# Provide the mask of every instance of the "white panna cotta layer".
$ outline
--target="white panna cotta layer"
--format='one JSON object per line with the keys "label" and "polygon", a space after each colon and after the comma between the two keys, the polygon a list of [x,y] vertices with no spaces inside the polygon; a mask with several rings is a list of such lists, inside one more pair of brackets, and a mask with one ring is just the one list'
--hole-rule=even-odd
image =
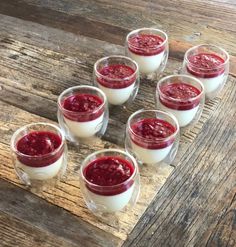
{"label": "white panna cotta layer", "polygon": [[164,51],[156,55],[152,55],[148,56],[140,55],[136,54],[129,50],[129,57],[136,61],[139,67],[139,71],[144,74],[150,74],[156,71],[159,67],[162,61],[164,55]]}
{"label": "white panna cotta layer", "polygon": [[86,138],[91,137],[97,133],[102,127],[104,115],[104,112],[101,116],[93,120],[84,122],[80,122],[71,120],[65,117],[64,118],[66,124],[69,130],[74,136],[82,138]]}
{"label": "white panna cotta layer", "polygon": [[131,139],[131,143],[134,154],[135,153],[139,160],[146,164],[155,164],[165,159],[169,153],[173,145],[173,143],[170,145],[164,148],[158,149],[147,149],[137,145]]}
{"label": "white panna cotta layer", "polygon": [[37,180],[45,180],[50,179],[56,176],[60,170],[63,164],[64,160],[64,154],[62,154],[60,158],[55,162],[47,166],[41,167],[32,167],[24,164],[17,160],[17,167],[21,169],[28,175],[30,179]]}
{"label": "white panna cotta layer", "polygon": [[191,109],[187,110],[178,110],[169,108],[164,105],[160,102],[161,106],[161,109],[169,113],[172,113],[177,119],[180,127],[184,127],[191,123],[195,116],[198,111],[199,107],[199,105]]}
{"label": "white panna cotta layer", "polygon": [[187,73],[187,74],[194,77],[198,79],[203,83],[205,91],[206,94],[213,93],[211,92],[217,91],[217,90],[221,85],[224,81],[224,73],[218,76],[210,78],[206,78],[198,77],[197,76],[192,74],[188,72]]}
{"label": "white panna cotta layer", "polygon": [[115,195],[108,196],[96,194],[93,192],[92,192],[86,188],[89,197],[98,208],[100,211],[107,212],[114,212],[122,210],[129,202],[132,196],[134,188],[134,183],[132,186],[125,191],[119,194]]}
{"label": "white panna cotta layer", "polygon": [[120,105],[124,103],[129,99],[131,94],[132,94],[134,87],[135,83],[134,83],[127,87],[123,88],[113,89],[115,88],[109,88],[105,87],[98,83],[99,88],[104,92],[107,97],[108,102],[113,105]]}

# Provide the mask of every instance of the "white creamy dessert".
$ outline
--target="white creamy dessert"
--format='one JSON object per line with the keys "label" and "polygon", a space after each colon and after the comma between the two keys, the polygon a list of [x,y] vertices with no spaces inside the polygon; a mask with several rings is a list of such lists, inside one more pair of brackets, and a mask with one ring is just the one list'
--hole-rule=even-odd
{"label": "white creamy dessert", "polygon": [[98,83],[100,89],[106,94],[108,102],[113,105],[120,105],[124,103],[129,99],[131,94],[132,94],[134,87],[135,83],[134,83],[127,87],[123,88],[109,88],[105,87]]}
{"label": "white creamy dessert", "polygon": [[159,67],[160,66],[163,59],[164,53],[164,51],[156,55],[142,55],[136,54],[133,52],[129,50],[128,53],[130,58],[131,58],[135,61],[136,61],[139,67],[140,72],[144,74],[150,74],[156,71]]}
{"label": "white creamy dessert", "polygon": [[122,210],[129,202],[132,196],[134,188],[134,183],[132,186],[125,191],[119,194],[113,195],[102,195],[96,194],[87,189],[87,192],[89,197],[92,202],[96,204],[96,205],[101,211],[108,212],[114,212]]}
{"label": "white creamy dessert", "polygon": [[131,140],[132,147],[133,151],[138,158],[139,159],[144,163],[147,164],[155,164],[165,159],[169,153],[173,145],[173,144],[170,145],[164,148],[158,149],[150,149],[139,146],[136,144]]}
{"label": "white creamy dessert", "polygon": [[216,91],[220,88],[224,81],[224,73],[215,77],[209,78],[205,78],[199,77],[190,73],[187,70],[186,74],[192,76],[193,76],[198,79],[203,83],[206,95],[207,94],[212,93]]}
{"label": "white creamy dessert", "polygon": [[26,165],[17,160],[16,164],[17,168],[21,169],[24,172],[28,175],[30,179],[41,180],[45,180],[50,179],[56,176],[59,172],[63,164],[64,158],[64,153],[58,160],[51,164],[46,166],[40,167],[34,167]]}
{"label": "white creamy dessert", "polygon": [[174,115],[177,119],[180,127],[184,127],[191,123],[195,116],[198,111],[199,107],[199,105],[191,109],[185,110],[178,110],[169,108],[164,105],[160,102],[161,106],[161,109]]}
{"label": "white creamy dessert", "polygon": [[104,115],[104,112],[102,115],[95,119],[90,121],[81,122],[75,121],[69,119],[64,116],[64,119],[69,130],[74,136],[81,138],[86,138],[94,136],[102,127]]}

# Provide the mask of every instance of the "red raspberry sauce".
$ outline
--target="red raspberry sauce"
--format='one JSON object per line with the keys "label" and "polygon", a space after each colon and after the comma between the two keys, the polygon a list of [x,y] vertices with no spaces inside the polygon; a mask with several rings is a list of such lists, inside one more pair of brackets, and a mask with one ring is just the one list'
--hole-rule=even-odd
{"label": "red raspberry sauce", "polygon": [[104,111],[104,108],[97,110],[103,103],[103,100],[99,97],[95,95],[89,94],[79,94],[79,93],[66,97],[62,103],[63,108],[68,111],[71,111],[69,112],[65,112],[63,113],[65,117],[71,120],[81,122],[90,121],[95,119],[101,116]]}
{"label": "red raspberry sauce", "polygon": [[53,163],[58,160],[61,156],[63,152],[63,149],[58,151],[53,155],[49,157],[43,157],[53,152],[59,148],[62,142],[62,140],[60,136],[52,132],[42,131],[34,131],[24,136],[17,142],[16,147],[19,153],[30,156],[31,157],[23,157],[19,155],[18,158],[23,164],[34,167],[41,167],[49,165]]}
{"label": "red raspberry sauce", "polygon": [[131,127],[132,130],[135,135],[131,133],[130,134],[132,140],[135,144],[147,149],[161,149],[166,147],[170,145],[174,142],[174,138],[173,138],[166,140],[161,140],[171,136],[174,132],[175,134],[176,129],[173,125],[166,121],[161,119],[155,118],[146,118],[141,120],[140,120],[133,124]]}
{"label": "red raspberry sauce", "polygon": [[195,76],[203,78],[211,78],[216,77],[224,73],[224,69],[225,70],[223,65],[225,61],[224,60],[224,59],[219,56],[215,54],[205,53],[198,53],[200,54],[190,56],[188,57],[189,63],[187,64],[187,68],[188,72]]}
{"label": "red raspberry sauce", "polygon": [[158,35],[150,34],[138,34],[134,36],[133,36],[128,39],[128,47],[130,51],[136,54],[144,56],[149,56],[156,55],[164,51],[165,50],[165,46],[160,46],[164,41],[164,39]]}
{"label": "red raspberry sauce", "polygon": [[[178,83],[174,83],[163,86],[160,88],[161,92],[164,96],[160,95],[159,94],[160,102],[167,107],[172,109],[181,110],[188,110],[193,108],[197,106],[200,102],[200,98],[199,98],[192,100],[194,98],[198,96],[201,92],[200,90],[193,86],[185,83],[183,82],[176,82]],[[174,100],[178,100],[178,102],[176,101]]]}
{"label": "red raspberry sauce", "polygon": [[[87,188],[93,192],[97,194],[104,195],[114,195],[119,194],[127,190],[133,183],[133,181],[129,181],[127,184],[122,184],[131,177],[134,172],[134,168],[132,164],[126,160],[121,158],[117,156],[108,156],[102,157],[97,159],[93,161],[85,168],[83,172],[86,179],[92,184],[102,186],[102,187],[97,188],[94,186],[87,184]],[[115,188],[109,188],[106,186],[115,186]]]}
{"label": "red raspberry sauce", "polygon": [[[131,85],[135,82],[136,78],[136,75],[134,75],[135,71],[135,70],[130,67],[126,65],[118,64],[114,64],[116,65],[111,65],[105,66],[101,69],[98,72],[102,75],[107,77],[108,79],[101,77],[97,76],[98,83],[99,83],[103,86],[108,88],[119,89],[127,87]],[[130,77],[127,79],[125,78]]]}

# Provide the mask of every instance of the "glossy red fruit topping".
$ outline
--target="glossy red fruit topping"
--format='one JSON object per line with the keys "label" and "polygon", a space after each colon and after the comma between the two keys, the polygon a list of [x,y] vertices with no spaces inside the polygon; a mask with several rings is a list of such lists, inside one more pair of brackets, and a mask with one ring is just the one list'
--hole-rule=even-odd
{"label": "glossy red fruit topping", "polygon": [[81,122],[90,121],[95,119],[101,116],[104,111],[104,108],[99,109],[103,102],[102,98],[98,97],[97,95],[87,94],[81,94],[79,93],[66,97],[62,103],[62,106],[66,111],[63,112],[64,116],[69,119],[75,121]]}
{"label": "glossy red fruit topping", "polygon": [[188,110],[193,108],[199,105],[200,101],[200,97],[196,97],[202,92],[199,89],[189,84],[187,84],[183,82],[175,82],[177,83],[173,83],[165,85],[160,88],[161,93],[159,96],[160,102],[167,107],[172,109],[181,110]]}
{"label": "glossy red fruit topping", "polygon": [[166,46],[162,45],[165,40],[161,37],[159,35],[149,34],[136,34],[138,35],[131,36],[128,40],[128,47],[130,51],[136,54],[146,56],[156,55],[164,51]]}
{"label": "glossy red fruit topping", "polygon": [[34,131],[24,136],[17,142],[16,147],[19,153],[25,154],[23,156],[19,155],[18,159],[24,164],[29,166],[36,167],[45,166],[49,165],[53,163],[60,158],[61,154],[62,156],[63,149],[50,156],[49,154],[53,153],[53,152],[59,148],[62,142],[62,140],[60,136],[52,132],[42,131]]}
{"label": "glossy red fruit topping", "polygon": [[[132,164],[128,161],[124,159],[117,156],[106,156],[97,159],[93,161],[85,168],[83,172],[86,179],[91,183],[95,185],[99,185],[99,187],[94,186],[90,184],[87,184],[87,188],[93,192],[97,194],[104,195],[115,195],[123,192],[127,190],[133,183],[133,181],[129,181],[128,183],[123,183],[131,177],[134,172],[134,168]],[[109,186],[115,186],[113,188]]]}
{"label": "glossy red fruit topping", "polygon": [[159,149],[164,148],[170,145],[174,142],[174,138],[167,139],[169,137],[175,133],[176,129],[173,125],[166,121],[158,118],[146,118],[141,120],[140,120],[135,123],[131,126],[132,131],[130,134],[132,141],[136,144],[142,147],[149,149]]}
{"label": "glossy red fruit topping", "polygon": [[101,75],[97,75],[97,79],[100,84],[105,87],[109,88],[118,89],[127,87],[131,85],[135,82],[136,78],[135,71],[134,69],[126,65],[118,64],[114,64],[116,65],[109,65],[105,66],[97,72]]}
{"label": "glossy red fruit topping", "polygon": [[187,67],[188,72],[195,76],[203,78],[212,78],[220,75],[223,74],[225,69],[223,65],[225,61],[224,60],[224,59],[217,55],[212,53],[198,53],[200,54],[193,55],[188,57],[189,64],[188,62]]}

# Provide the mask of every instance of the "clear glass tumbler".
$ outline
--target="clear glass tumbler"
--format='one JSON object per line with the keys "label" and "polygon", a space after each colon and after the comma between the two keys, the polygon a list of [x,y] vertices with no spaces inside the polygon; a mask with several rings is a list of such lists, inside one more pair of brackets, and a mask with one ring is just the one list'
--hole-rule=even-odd
{"label": "clear glass tumbler", "polygon": [[139,87],[139,71],[137,63],[128,57],[115,55],[113,56],[105,57],[100,59],[95,63],[94,68],[94,84],[102,90],[106,94],[109,104],[114,105],[128,105],[133,102],[137,94]]}
{"label": "clear glass tumbler", "polygon": [[227,79],[229,72],[229,54],[223,49],[214,45],[203,44],[191,48],[185,53],[182,72],[189,75],[193,76],[198,79],[203,83],[205,89],[206,99],[212,99],[217,96],[222,89]]}
{"label": "clear glass tumbler", "polygon": [[177,119],[171,114],[162,111],[154,110],[144,110],[142,109],[134,113],[129,117],[126,128],[126,134],[125,143],[126,151],[135,157],[141,164],[154,165],[158,164],[159,162],[163,162],[169,165],[173,161],[177,152],[179,143],[179,127]]}
{"label": "clear glass tumbler", "polygon": [[53,124],[45,123],[34,123],[22,127],[16,131],[13,135],[11,139],[11,149],[12,157],[16,173],[20,179],[25,185],[29,186],[33,186],[35,184],[39,185],[43,185],[47,182],[53,179],[60,179],[65,173],[67,165],[67,147],[65,138],[60,128]]}
{"label": "clear glass tumbler", "polygon": [[105,132],[108,124],[109,116],[107,100],[106,95],[98,88],[91,86],[82,85],[69,88],[63,92],[61,94],[58,99],[58,121],[60,126],[65,134],[66,138],[70,141],[76,143],[91,141],[96,137],[101,137]]}
{"label": "clear glass tumbler", "polygon": [[166,33],[161,30],[153,28],[143,28],[131,31],[127,36],[125,45],[126,49],[126,55],[136,61],[139,66],[139,70],[142,77],[146,77],[152,79],[156,79],[159,75],[165,68],[168,58],[169,50],[168,41],[168,37]]}
{"label": "clear glass tumbler", "polygon": [[129,154],[123,151],[116,149],[107,149],[99,151],[90,154],[83,162],[80,171],[80,183],[83,196],[86,204],[91,211],[96,214],[108,213],[112,213],[125,210],[134,206],[138,198],[140,189],[140,181],[138,165],[135,159]]}
{"label": "clear glass tumbler", "polygon": [[180,127],[193,126],[199,119],[201,115],[204,105],[205,100],[204,87],[201,81],[191,76],[185,75],[173,75],[162,78],[157,84],[156,91],[156,108],[173,114],[177,119]]}

